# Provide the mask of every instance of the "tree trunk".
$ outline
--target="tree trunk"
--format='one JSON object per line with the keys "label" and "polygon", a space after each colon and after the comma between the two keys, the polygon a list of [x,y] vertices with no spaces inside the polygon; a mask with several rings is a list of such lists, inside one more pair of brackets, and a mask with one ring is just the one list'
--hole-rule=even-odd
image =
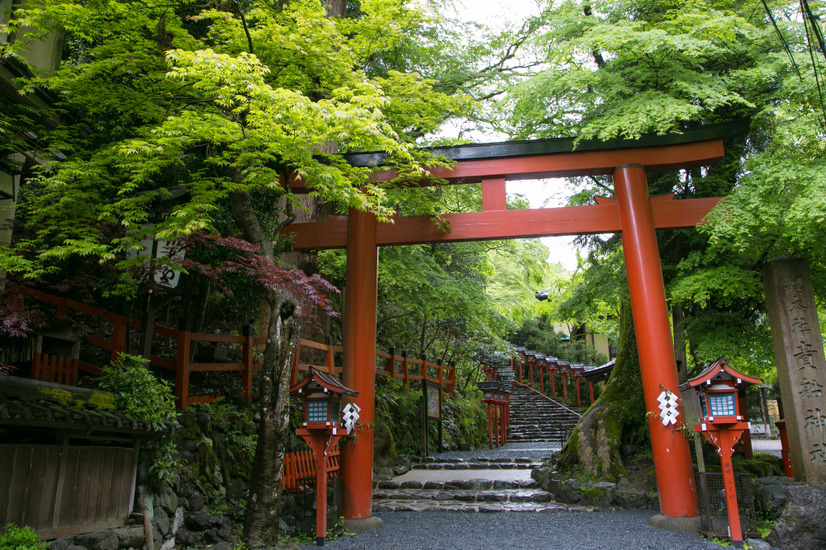
{"label": "tree trunk", "polygon": [[580,420],[559,455],[557,466],[566,469],[579,468],[582,473],[614,481],[627,473],[622,457],[622,446],[627,443],[638,445],[647,439],[647,423],[639,361],[630,304],[626,302],[620,308],[619,349],[614,368],[604,391]]}
{"label": "tree trunk", "polygon": [[258,425],[258,436],[244,526],[244,540],[249,548],[270,548],[278,542],[281,509],[282,469],[288,438],[289,412],[289,381],[292,358],[295,352],[300,328],[300,314],[295,311],[295,303],[288,293],[283,292],[272,297],[270,321],[260,381],[261,418]]}
{"label": "tree trunk", "polygon": [[[244,540],[249,548],[271,548],[277,543],[279,534],[282,475],[282,468],[288,439],[289,419],[289,380],[292,361],[301,328],[301,310],[297,307],[295,296],[286,291],[269,291],[264,309],[269,310],[266,332],[267,339],[260,376],[259,393],[260,417],[257,442],[244,525]],[[234,219],[241,229],[245,239],[259,246],[262,254],[274,261],[274,245],[262,228],[253,208],[249,195],[241,191],[231,194],[231,206]]]}
{"label": "tree trunk", "polygon": [[688,379],[687,372],[687,357],[685,333],[685,325],[686,321],[684,309],[679,305],[674,305],[672,309],[675,355],[678,373],[678,379],[680,383],[684,383]]}

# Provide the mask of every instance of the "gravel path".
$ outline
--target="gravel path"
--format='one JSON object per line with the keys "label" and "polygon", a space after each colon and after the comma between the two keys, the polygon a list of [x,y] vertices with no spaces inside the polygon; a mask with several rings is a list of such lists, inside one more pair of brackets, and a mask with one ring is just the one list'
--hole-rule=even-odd
{"label": "gravel path", "polygon": [[[326,542],[325,549],[388,550],[485,550],[489,549],[524,550],[550,549],[557,550],[634,550],[639,549],[662,550],[718,549],[722,548],[695,534],[668,531],[648,526],[648,520],[656,511],[620,510],[614,511],[579,512],[561,511],[547,513],[507,512],[486,514],[470,513],[393,512],[378,515],[384,522],[384,528]],[[302,546],[309,550],[315,546]]]}
{"label": "gravel path", "polygon": [[[528,550],[685,550],[722,548],[696,534],[667,531],[649,526],[648,519],[659,512],[652,510],[598,510],[594,512],[560,510],[543,512],[464,513],[460,512],[385,512],[375,515],[384,521],[383,528],[326,542],[325,548],[369,550]],[[471,460],[482,458],[494,459],[520,457],[538,460],[547,458],[560,447],[553,443],[509,443],[498,449],[434,454],[435,458]],[[318,548],[307,544],[304,549]]]}

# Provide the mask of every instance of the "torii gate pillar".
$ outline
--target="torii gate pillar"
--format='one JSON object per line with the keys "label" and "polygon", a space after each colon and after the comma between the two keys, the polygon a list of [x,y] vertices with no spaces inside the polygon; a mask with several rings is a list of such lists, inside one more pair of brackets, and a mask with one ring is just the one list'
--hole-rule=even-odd
{"label": "torii gate pillar", "polygon": [[688,441],[676,429],[674,424],[666,426],[661,418],[658,398],[665,391],[678,395],[678,379],[659,255],[645,172],[643,166],[634,164],[619,166],[613,174],[615,192],[620,212],[622,239],[642,375],[642,383],[646,407],[648,418],[662,516],[672,517],[696,517],[698,513],[697,495]]}
{"label": "torii gate pillar", "polygon": [[347,242],[346,286],[344,292],[343,361],[342,384],[360,393],[353,401],[361,408],[356,436],[358,441],[349,440],[342,446],[341,469],[343,492],[343,516],[351,523],[346,527],[352,531],[360,531],[375,527],[364,525],[356,527],[352,520],[366,520],[372,516],[373,431],[375,388],[375,359],[378,257],[377,234],[377,219],[373,214],[351,209],[348,217]]}

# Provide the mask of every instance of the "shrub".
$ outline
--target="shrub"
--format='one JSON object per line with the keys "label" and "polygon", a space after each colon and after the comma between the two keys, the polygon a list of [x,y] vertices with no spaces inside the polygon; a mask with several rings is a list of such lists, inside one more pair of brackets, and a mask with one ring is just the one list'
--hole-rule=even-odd
{"label": "shrub", "polygon": [[155,430],[164,429],[165,422],[175,422],[177,417],[172,386],[169,382],[157,378],[148,368],[148,360],[137,356],[121,353],[113,364],[102,369],[102,375],[99,379],[100,388],[113,394],[115,399],[115,408],[124,415],[150,422]]}
{"label": "shrub", "polygon": [[0,532],[0,550],[41,550],[49,548],[50,544],[47,542],[42,542],[36,533],[28,526],[19,527],[10,523],[5,526]]}
{"label": "shrub", "polygon": [[[137,356],[121,353],[113,364],[102,369],[102,375],[99,379],[100,388],[113,394],[115,407],[118,412],[127,416],[149,422],[156,431],[167,430],[167,423],[177,421],[177,413],[171,384],[156,377],[148,368],[148,360]],[[159,487],[174,480],[179,464],[176,458],[176,447],[167,435],[156,440],[143,443],[143,449],[149,452],[151,482]]]}

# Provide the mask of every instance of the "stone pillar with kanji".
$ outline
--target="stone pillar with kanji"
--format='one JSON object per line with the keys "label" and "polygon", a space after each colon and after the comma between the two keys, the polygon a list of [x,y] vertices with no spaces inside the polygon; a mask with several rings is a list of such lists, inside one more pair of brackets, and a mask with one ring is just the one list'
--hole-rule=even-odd
{"label": "stone pillar with kanji", "polygon": [[763,270],[763,275],[774,350],[789,442],[789,447],[795,478],[807,482],[826,482],[826,404],[823,393],[826,382],[826,363],[808,266],[805,261],[792,258],[781,258],[768,263]]}

